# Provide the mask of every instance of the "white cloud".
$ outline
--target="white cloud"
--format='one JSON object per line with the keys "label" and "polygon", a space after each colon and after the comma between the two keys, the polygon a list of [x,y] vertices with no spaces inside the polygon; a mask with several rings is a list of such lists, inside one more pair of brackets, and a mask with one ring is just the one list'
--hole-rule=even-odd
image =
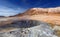
{"label": "white cloud", "polygon": [[0,16],[10,16],[18,14],[19,12],[23,12],[23,11],[22,7],[21,9],[19,8],[15,8],[17,9],[7,7],[3,6],[5,7],[1,6],[0,9]]}

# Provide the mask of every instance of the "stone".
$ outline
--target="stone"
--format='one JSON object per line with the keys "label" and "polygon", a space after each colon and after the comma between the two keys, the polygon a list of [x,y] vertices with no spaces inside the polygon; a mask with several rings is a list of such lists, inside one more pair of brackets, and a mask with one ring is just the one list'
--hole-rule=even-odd
{"label": "stone", "polygon": [[[22,20],[22,21],[16,21],[16,22],[13,22],[11,26],[9,25],[8,27],[7,26],[5,27],[6,28],[6,27],[9,28],[9,26],[14,28],[14,29],[12,29],[9,31],[8,29],[7,31],[3,32],[3,29],[2,32],[0,32],[0,37],[58,37],[56,35],[53,34],[54,31],[48,23],[42,22],[41,21],[36,21],[36,20],[25,20],[24,21]],[[21,26],[21,25],[24,25],[24,26]],[[29,25],[31,25],[30,28]],[[15,25],[17,25],[16,27]],[[20,25],[20,24],[22,24]],[[15,24],[15,25],[14,24]],[[25,25],[26,24],[26,25]],[[28,26],[27,25],[28,25]],[[2,28],[3,28],[3,27]]]}

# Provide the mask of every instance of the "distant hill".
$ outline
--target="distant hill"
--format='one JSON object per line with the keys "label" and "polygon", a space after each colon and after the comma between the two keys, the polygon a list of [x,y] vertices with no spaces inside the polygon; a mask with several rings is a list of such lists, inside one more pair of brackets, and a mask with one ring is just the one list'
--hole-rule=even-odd
{"label": "distant hill", "polygon": [[0,16],[1,17],[6,17],[4,16]]}
{"label": "distant hill", "polygon": [[60,15],[60,7],[55,7],[57,8],[33,8],[29,9],[23,13],[21,13],[14,16],[19,16],[30,15],[34,15],[45,14],[53,14]]}

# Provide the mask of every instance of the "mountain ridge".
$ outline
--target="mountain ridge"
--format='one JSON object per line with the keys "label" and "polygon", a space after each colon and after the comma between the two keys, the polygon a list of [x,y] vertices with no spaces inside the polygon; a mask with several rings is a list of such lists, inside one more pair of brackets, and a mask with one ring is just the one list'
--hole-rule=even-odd
{"label": "mountain ridge", "polygon": [[19,16],[28,15],[33,15],[44,14],[53,14],[60,15],[60,7],[55,7],[57,8],[33,8],[29,9],[25,12],[20,14],[15,15],[15,16]]}

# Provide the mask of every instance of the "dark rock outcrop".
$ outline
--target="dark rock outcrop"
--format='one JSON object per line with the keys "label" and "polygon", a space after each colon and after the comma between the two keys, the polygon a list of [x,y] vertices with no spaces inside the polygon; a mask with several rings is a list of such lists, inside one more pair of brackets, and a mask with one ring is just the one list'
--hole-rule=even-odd
{"label": "dark rock outcrop", "polygon": [[14,25],[8,25],[6,26],[7,25],[3,26],[0,27],[4,29],[5,28],[13,27],[14,29],[9,30],[11,31],[8,30],[4,32],[3,33],[3,29],[0,33],[0,37],[55,37],[57,36],[53,34],[54,31],[52,29],[49,25],[49,24],[44,22],[33,20],[23,20],[19,21],[14,21],[12,24]]}

